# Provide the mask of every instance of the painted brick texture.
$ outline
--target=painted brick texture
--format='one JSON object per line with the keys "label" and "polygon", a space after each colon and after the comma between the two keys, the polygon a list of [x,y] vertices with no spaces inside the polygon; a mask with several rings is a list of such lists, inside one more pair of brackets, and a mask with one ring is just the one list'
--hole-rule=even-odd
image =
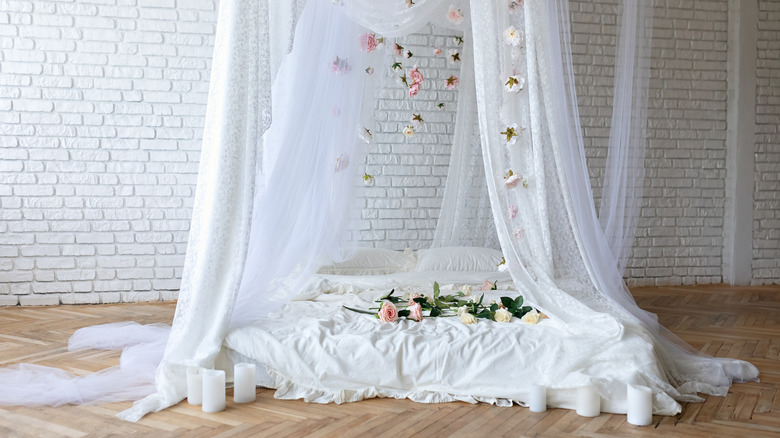
{"label": "painted brick texture", "polygon": [[780,73],[780,1],[759,1],[759,9],[757,65],[757,96],[756,119],[757,131],[755,149],[755,175],[752,278],[754,284],[780,284]]}
{"label": "painted brick texture", "polygon": [[0,305],[25,305],[95,303],[172,299],[178,290],[195,183],[208,88],[208,77],[217,14],[215,1],[112,0],[63,2],[18,0],[0,2],[0,264]]}

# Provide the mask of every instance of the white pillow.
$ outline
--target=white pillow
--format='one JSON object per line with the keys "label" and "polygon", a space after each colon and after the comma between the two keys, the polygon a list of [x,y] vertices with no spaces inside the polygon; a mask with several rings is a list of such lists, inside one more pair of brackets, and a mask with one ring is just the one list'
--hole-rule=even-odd
{"label": "white pillow", "polygon": [[406,255],[401,252],[386,249],[372,248],[356,248],[352,258],[343,262],[322,266],[317,272],[321,274],[332,275],[383,275],[406,271],[413,268],[414,260],[411,256]]}
{"label": "white pillow", "polygon": [[415,270],[419,272],[426,271],[497,271],[503,256],[501,251],[489,248],[475,247],[444,247],[440,248],[434,248],[418,251],[418,262]]}

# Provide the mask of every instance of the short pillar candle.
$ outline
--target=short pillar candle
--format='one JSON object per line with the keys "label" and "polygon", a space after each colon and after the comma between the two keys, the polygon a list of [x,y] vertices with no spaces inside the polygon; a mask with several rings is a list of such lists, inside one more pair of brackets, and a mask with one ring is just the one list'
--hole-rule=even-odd
{"label": "short pillar candle", "polygon": [[651,388],[644,386],[627,385],[627,421],[631,424],[639,426],[646,426],[652,424],[652,392]]}
{"label": "short pillar candle", "polygon": [[576,411],[578,415],[586,417],[597,417],[600,413],[600,396],[591,385],[577,388],[577,396]]}
{"label": "short pillar candle", "polygon": [[547,407],[547,387],[543,385],[537,384],[533,384],[530,389],[529,408],[531,412],[545,412]]}
{"label": "short pillar candle", "polygon": [[248,403],[256,401],[256,368],[255,364],[245,363],[239,363],[234,365],[234,391],[233,398],[235,403]]}
{"label": "short pillar candle", "polygon": [[221,411],[225,409],[226,396],[225,395],[225,372],[222,370],[206,370],[203,375],[203,387],[202,412],[212,413]]}
{"label": "short pillar candle", "polygon": [[204,368],[196,366],[189,366],[187,369],[187,400],[190,405],[202,405],[202,393],[203,387],[202,380]]}

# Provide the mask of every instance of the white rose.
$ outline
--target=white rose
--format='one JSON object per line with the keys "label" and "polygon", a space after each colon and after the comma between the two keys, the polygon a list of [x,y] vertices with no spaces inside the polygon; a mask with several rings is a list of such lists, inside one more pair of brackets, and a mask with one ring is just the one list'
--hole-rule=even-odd
{"label": "white rose", "polygon": [[469,285],[463,285],[461,289],[465,296],[470,296],[471,294],[471,286]]}
{"label": "white rose", "polygon": [[477,320],[475,316],[473,314],[467,313],[463,313],[465,314],[460,315],[461,322],[465,324],[476,324]]}
{"label": "white rose", "polygon": [[538,323],[540,316],[540,315],[535,309],[527,313],[521,318],[521,322],[522,322],[529,325],[534,325]]}
{"label": "white rose", "polygon": [[464,306],[459,307],[457,313],[458,316],[462,316],[463,314],[468,313],[468,308],[465,304]]}
{"label": "white rose", "polygon": [[506,308],[499,308],[495,313],[494,318],[496,322],[510,322],[512,315]]}

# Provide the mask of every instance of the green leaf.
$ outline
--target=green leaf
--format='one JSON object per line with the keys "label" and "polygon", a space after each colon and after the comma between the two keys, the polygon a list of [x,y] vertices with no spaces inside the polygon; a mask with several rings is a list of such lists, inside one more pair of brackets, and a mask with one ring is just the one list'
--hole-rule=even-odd
{"label": "green leaf", "polygon": [[496,312],[498,309],[498,305],[497,303],[493,303],[490,307],[490,311],[492,312]]}
{"label": "green leaf", "polygon": [[488,310],[484,310],[474,315],[478,318],[492,319],[492,315],[490,311]]}
{"label": "green leaf", "polygon": [[385,296],[380,298],[377,301],[389,299],[393,294],[394,293],[394,289],[393,289]]}
{"label": "green leaf", "polygon": [[484,299],[484,295],[483,293],[480,297],[479,301],[478,301],[477,305],[482,305],[483,299]]}
{"label": "green leaf", "polygon": [[346,309],[354,312],[366,314],[375,315],[378,317],[378,316],[376,313],[376,312],[367,311],[359,309],[351,308],[352,307],[342,306]]}
{"label": "green leaf", "polygon": [[415,297],[417,298],[413,298],[413,301],[420,304],[424,307],[424,306],[428,305],[428,301],[425,298],[421,297]]}
{"label": "green leaf", "polygon": [[523,313],[524,314],[530,312],[532,309],[533,308],[529,306],[525,306],[520,309]]}
{"label": "green leaf", "polygon": [[514,301],[515,308],[519,308],[522,306],[523,302],[524,301],[522,296],[518,296]]}
{"label": "green leaf", "polygon": [[508,297],[501,297],[500,299],[503,306],[510,310],[510,313],[514,307],[514,300]]}
{"label": "green leaf", "polygon": [[490,290],[497,290],[497,282],[496,280],[493,284],[493,285]]}
{"label": "green leaf", "polygon": [[440,308],[435,306],[431,309],[429,317],[435,317],[441,315],[442,312]]}
{"label": "green leaf", "polygon": [[408,310],[402,310],[398,311],[398,316],[401,317],[407,317],[410,315],[410,311]]}
{"label": "green leaf", "polygon": [[437,299],[439,295],[440,291],[440,288],[438,282],[434,282],[433,290],[434,292],[434,299]]}

